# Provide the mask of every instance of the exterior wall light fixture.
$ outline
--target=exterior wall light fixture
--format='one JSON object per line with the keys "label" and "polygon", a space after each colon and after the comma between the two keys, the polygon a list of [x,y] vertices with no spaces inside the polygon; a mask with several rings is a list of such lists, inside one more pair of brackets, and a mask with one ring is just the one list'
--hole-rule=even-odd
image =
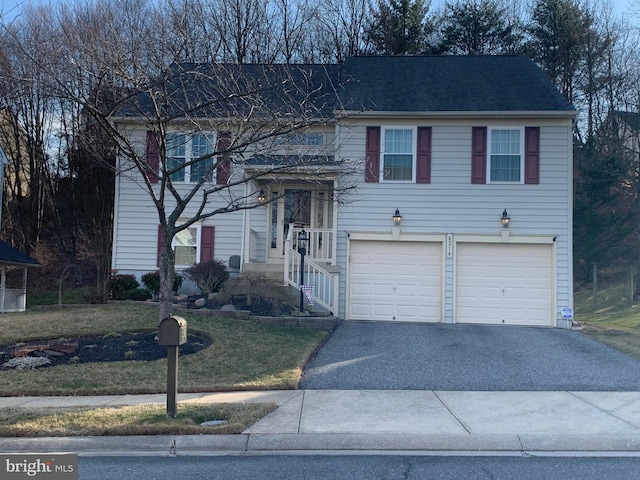
{"label": "exterior wall light fixture", "polygon": [[508,214],[506,209],[504,209],[500,219],[502,224],[504,228],[508,228],[511,220]]}
{"label": "exterior wall light fixture", "polygon": [[398,208],[396,208],[395,212],[392,218],[394,223],[396,226],[400,225],[401,222],[403,217],[402,216],[400,213]]}
{"label": "exterior wall light fixture", "polygon": [[258,201],[260,204],[264,204],[266,202],[266,198],[264,190],[260,190],[260,191],[258,195]]}

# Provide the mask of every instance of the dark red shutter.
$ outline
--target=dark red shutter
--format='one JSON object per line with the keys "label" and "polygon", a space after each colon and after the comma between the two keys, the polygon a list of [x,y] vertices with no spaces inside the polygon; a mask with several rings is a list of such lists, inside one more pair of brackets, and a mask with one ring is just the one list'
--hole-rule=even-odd
{"label": "dark red shutter", "polygon": [[425,183],[427,184],[431,182],[431,149],[432,131],[431,127],[418,127],[417,132],[418,137],[417,140],[417,168],[416,183]]}
{"label": "dark red shutter", "polygon": [[540,156],[540,127],[525,127],[525,171],[524,184],[539,184]]}
{"label": "dark red shutter", "polygon": [[214,248],[215,226],[201,226],[200,253],[200,262],[208,262],[214,259]]}
{"label": "dark red shutter", "polygon": [[380,158],[380,139],[381,127],[367,127],[366,132],[366,147],[365,170],[365,182],[374,183],[379,182]]}
{"label": "dark red shutter", "polygon": [[216,176],[216,184],[224,184],[228,183],[231,172],[230,154],[226,150],[231,146],[231,132],[219,132],[218,137],[216,150],[219,152],[223,152],[218,157],[218,162]]}
{"label": "dark red shutter", "polygon": [[471,180],[471,184],[486,184],[487,141],[487,127],[472,127],[472,157]]}
{"label": "dark red shutter", "polygon": [[151,183],[157,183],[159,179],[159,174],[160,152],[158,139],[154,131],[147,131],[146,146],[146,164],[148,168],[147,174],[148,178]]}
{"label": "dark red shutter", "polygon": [[161,254],[163,246],[163,234],[161,225],[158,225],[157,246],[157,266],[160,267]]}

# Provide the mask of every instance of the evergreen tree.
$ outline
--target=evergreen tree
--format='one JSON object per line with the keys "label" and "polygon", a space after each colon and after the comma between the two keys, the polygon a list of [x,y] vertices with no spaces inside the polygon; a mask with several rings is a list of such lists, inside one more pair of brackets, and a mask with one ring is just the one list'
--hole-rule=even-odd
{"label": "evergreen tree", "polygon": [[515,53],[518,49],[521,37],[517,32],[519,21],[515,19],[510,20],[507,8],[499,5],[496,0],[465,0],[454,4],[447,4],[444,14],[441,30],[442,39],[441,50],[453,54],[469,54],[478,55]]}
{"label": "evergreen tree", "polygon": [[430,24],[427,20],[428,6],[424,0],[378,0],[378,11],[374,14],[370,34],[371,40],[376,53],[388,55],[415,54],[424,53],[427,48],[427,35],[432,29]]}

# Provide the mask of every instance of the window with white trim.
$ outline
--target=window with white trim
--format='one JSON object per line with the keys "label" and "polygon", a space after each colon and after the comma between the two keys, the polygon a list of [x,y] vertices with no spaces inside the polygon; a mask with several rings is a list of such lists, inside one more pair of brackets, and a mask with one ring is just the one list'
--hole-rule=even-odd
{"label": "window with white trim", "polygon": [[[215,135],[206,133],[201,133],[190,135],[173,132],[167,134],[167,151],[168,169],[172,170],[181,166],[185,165],[183,168],[171,174],[170,177],[173,182],[197,182],[204,176],[208,176],[207,181],[215,181],[215,171],[212,171],[215,160],[211,155],[215,149]],[[189,165],[184,164],[201,157],[206,157],[195,163]]]}
{"label": "window with white trim", "polygon": [[488,133],[489,137],[488,142],[489,149],[487,167],[488,178],[490,183],[523,183],[524,163],[524,128],[489,128]]}
{"label": "window with white trim", "polygon": [[382,134],[381,157],[381,173],[382,181],[390,181],[415,182],[415,161],[416,155],[415,128],[383,128]]}
{"label": "window with white trim", "polygon": [[194,225],[177,233],[174,237],[172,243],[172,247],[175,253],[175,267],[190,267],[198,262],[200,257],[200,231],[201,227],[198,225]]}

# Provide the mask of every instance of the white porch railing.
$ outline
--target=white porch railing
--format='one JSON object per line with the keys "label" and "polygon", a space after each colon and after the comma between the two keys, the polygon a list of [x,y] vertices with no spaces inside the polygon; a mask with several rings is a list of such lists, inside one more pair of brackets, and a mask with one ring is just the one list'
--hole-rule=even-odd
{"label": "white porch railing", "polygon": [[24,312],[26,308],[26,289],[10,289],[8,288],[3,291],[5,292],[0,292],[0,297],[2,297],[1,304],[1,309],[2,313],[7,312]]}
{"label": "white porch railing", "polygon": [[[313,261],[324,262],[336,265],[336,244],[333,230],[329,229],[305,228],[308,237],[307,248],[307,252],[305,259],[309,258]],[[298,236],[302,228],[290,226],[289,232],[294,234],[285,240],[290,243],[286,246],[296,249],[295,248],[298,243]]]}
{"label": "white porch railing", "polygon": [[[334,314],[337,314],[337,309],[339,282],[339,274],[330,272],[317,263],[313,255],[305,256],[304,269],[304,285],[313,285],[314,297],[315,302]],[[294,229],[290,227],[285,245],[285,255],[284,276],[285,284],[300,289],[301,256],[297,251],[292,248],[294,237],[297,241],[297,230],[294,235]],[[331,231],[325,230],[312,229],[318,233],[330,232]],[[314,254],[322,253],[322,249],[312,250]],[[332,234],[324,238],[332,238]],[[319,238],[316,234],[315,239]],[[335,260],[335,253],[333,257]]]}

